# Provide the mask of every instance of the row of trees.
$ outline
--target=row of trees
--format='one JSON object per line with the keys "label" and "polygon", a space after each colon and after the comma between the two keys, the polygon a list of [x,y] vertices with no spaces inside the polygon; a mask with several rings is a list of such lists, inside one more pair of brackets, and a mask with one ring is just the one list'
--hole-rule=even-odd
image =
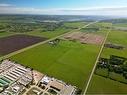
{"label": "row of trees", "polygon": [[44,27],[43,31],[45,32],[46,31],[55,31],[57,28],[62,27],[63,23],[61,23],[55,22],[57,23],[53,22],[48,22],[44,23],[45,22],[41,23],[44,25],[43,29]]}
{"label": "row of trees", "polygon": [[21,33],[26,32],[30,32],[34,30],[39,29],[39,28],[43,30],[42,32],[49,31],[53,31],[60,27],[62,27],[63,24],[61,23],[56,23],[52,22],[54,23],[47,22],[39,23],[41,22],[33,23],[23,23],[19,22],[21,23],[17,22],[11,22],[7,23],[3,23],[3,25],[1,22],[0,26],[0,30],[4,30],[10,32],[17,32]]}
{"label": "row of trees", "polygon": [[110,73],[110,72],[114,72],[118,74],[122,74],[125,79],[127,79],[127,59],[125,58],[115,56],[111,56],[110,59],[102,58],[101,57],[99,61],[96,69],[100,69],[98,68],[104,69],[108,69],[108,77]]}

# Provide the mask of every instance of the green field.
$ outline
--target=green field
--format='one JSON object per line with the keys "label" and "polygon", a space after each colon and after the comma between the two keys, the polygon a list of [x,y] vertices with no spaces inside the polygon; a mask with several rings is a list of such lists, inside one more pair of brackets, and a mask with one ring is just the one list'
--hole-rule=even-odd
{"label": "green field", "polygon": [[34,31],[25,33],[26,34],[36,36],[50,38],[52,38],[65,33],[71,31],[71,29],[59,28],[54,31],[50,31],[44,32],[39,29]]}
{"label": "green field", "polygon": [[96,25],[102,28],[111,27],[112,25],[112,23],[104,22],[100,22],[96,23]]}
{"label": "green field", "polygon": [[106,94],[107,95],[108,94],[113,95],[114,94],[119,95],[123,94],[126,95],[127,93],[127,85],[125,84],[120,83],[116,81],[111,80],[107,78],[102,77],[97,75],[94,75],[92,79],[91,83],[88,90],[88,95],[90,94],[94,94],[99,95],[99,94],[103,95]]}
{"label": "green field", "polygon": [[83,25],[88,24],[88,22],[66,22],[65,21],[64,26],[71,27],[79,28],[85,26]]}
{"label": "green field", "polygon": [[116,24],[113,24],[113,26],[118,27],[127,27],[127,23],[120,23]]}
{"label": "green field", "polygon": [[120,50],[108,48],[104,48],[102,55],[102,57],[107,58],[111,57],[110,56],[110,55],[114,55],[118,56],[125,57],[127,58],[127,48],[123,50]]}
{"label": "green field", "polygon": [[25,34],[36,36],[43,37],[52,38],[65,33],[68,32],[73,31],[71,30],[75,30],[73,29],[65,28],[64,26],[71,27],[81,28],[82,27],[87,24],[89,23],[86,22],[65,22],[63,25],[63,27],[57,28],[56,30],[52,31],[45,31],[45,32],[41,30],[43,29],[38,29],[34,31],[30,32],[26,32]]}
{"label": "green field", "polygon": [[[125,93],[127,94],[127,84],[124,84],[116,81],[110,80],[110,79],[95,75],[94,75],[88,90],[89,95],[90,94],[94,93],[95,94],[124,94],[122,93],[126,94]],[[118,44],[122,45],[126,47],[127,45],[127,32],[119,31],[112,30],[109,35],[108,40],[107,38],[107,42],[112,42],[110,43]],[[122,50],[113,49],[109,48],[104,48],[102,54],[100,55],[104,58],[108,58],[111,56],[109,55],[114,55],[123,57],[127,58],[127,48],[126,48]],[[115,80],[126,81],[121,75],[114,73],[113,73],[109,76],[111,77],[117,79]],[[99,74],[104,75],[105,75],[105,71],[103,71]]]}
{"label": "green field", "polygon": [[57,78],[69,83],[78,87],[82,89],[87,81],[89,75],[96,59],[96,57],[99,51],[99,46],[93,45],[84,45],[77,42],[63,41],[62,41],[56,46],[52,46],[48,44],[41,45],[26,51],[11,57],[11,59],[16,61],[20,63],[33,68],[41,72]]}
{"label": "green field", "polygon": [[4,32],[0,32],[0,38],[12,35],[14,35],[14,33]]}
{"label": "green field", "polygon": [[108,41],[112,43],[118,44],[125,45],[127,46],[127,32],[122,31],[112,30],[110,33],[109,38],[108,36]]}
{"label": "green field", "polygon": [[107,42],[111,42],[112,43],[121,45],[125,47],[123,50],[120,50],[108,48],[104,48],[102,55],[102,57],[110,58],[108,57],[111,57],[109,56],[113,54],[114,55],[121,56],[122,57],[126,57],[127,59],[127,47],[126,49],[127,45],[127,39],[126,41],[127,37],[127,32],[119,31],[111,31],[109,36],[107,40]]}

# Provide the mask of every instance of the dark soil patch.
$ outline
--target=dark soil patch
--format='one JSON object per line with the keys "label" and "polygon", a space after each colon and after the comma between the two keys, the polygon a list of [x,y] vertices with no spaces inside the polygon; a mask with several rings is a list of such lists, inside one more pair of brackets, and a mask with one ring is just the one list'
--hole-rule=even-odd
{"label": "dark soil patch", "polygon": [[29,46],[37,43],[43,41],[44,41],[48,38],[38,37],[26,35],[14,35],[12,36],[1,38],[0,39],[0,53],[1,55],[5,55],[10,53],[21,49]]}

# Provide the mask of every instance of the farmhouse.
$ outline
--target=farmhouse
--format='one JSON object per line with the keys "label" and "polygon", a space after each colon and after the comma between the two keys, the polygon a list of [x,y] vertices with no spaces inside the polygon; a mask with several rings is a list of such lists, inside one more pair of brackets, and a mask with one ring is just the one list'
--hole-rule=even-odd
{"label": "farmhouse", "polygon": [[57,45],[60,41],[60,39],[57,39],[47,42],[52,45]]}

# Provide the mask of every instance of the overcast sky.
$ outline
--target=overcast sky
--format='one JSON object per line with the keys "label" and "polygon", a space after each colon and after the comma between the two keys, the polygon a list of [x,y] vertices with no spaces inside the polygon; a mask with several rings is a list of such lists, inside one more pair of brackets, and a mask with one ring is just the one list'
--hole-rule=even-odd
{"label": "overcast sky", "polygon": [[38,14],[61,15],[104,15],[123,16],[127,16],[127,0],[0,0],[0,14]]}

